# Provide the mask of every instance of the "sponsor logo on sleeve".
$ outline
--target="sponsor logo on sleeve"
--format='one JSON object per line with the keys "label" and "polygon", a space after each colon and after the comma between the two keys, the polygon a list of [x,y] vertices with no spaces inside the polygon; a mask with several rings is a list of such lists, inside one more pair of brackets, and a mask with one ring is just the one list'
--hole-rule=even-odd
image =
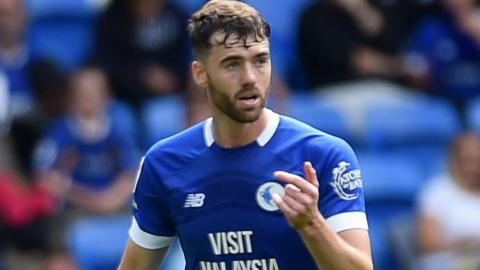
{"label": "sponsor logo on sleeve", "polygon": [[357,189],[362,188],[363,184],[362,185],[361,171],[358,169],[349,170],[348,168],[351,164],[342,160],[332,171],[332,181],[330,184],[335,192],[341,199],[346,200],[353,200],[358,198]]}

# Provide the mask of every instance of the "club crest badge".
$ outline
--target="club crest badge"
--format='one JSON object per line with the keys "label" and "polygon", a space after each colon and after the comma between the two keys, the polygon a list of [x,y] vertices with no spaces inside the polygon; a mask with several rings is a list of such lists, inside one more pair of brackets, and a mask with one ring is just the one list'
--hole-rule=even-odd
{"label": "club crest badge", "polygon": [[272,195],[272,194],[276,193],[280,195],[281,196],[283,196],[284,192],[284,187],[281,185],[275,182],[269,182],[262,184],[257,190],[256,195],[256,199],[259,206],[263,209],[267,211],[275,211],[279,209],[277,205],[273,202]]}

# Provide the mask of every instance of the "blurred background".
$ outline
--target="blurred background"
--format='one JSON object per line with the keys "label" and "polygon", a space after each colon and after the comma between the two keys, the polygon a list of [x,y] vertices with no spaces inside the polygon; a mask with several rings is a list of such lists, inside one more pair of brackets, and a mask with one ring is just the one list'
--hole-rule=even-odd
{"label": "blurred background", "polygon": [[[193,57],[186,33],[186,21],[191,13],[203,4],[205,0],[0,0],[0,270],[26,270],[115,269],[127,238],[130,196],[139,159],[152,144],[208,117],[209,113],[204,92],[191,82],[189,64]],[[480,269],[480,50],[480,6],[477,0],[247,0],[267,18],[272,28],[271,49],[274,72],[269,106],[278,112],[300,119],[320,129],[343,138],[355,149],[362,169],[375,270],[415,269]],[[164,270],[181,269],[182,260],[177,247],[171,250],[169,260],[162,266]]]}

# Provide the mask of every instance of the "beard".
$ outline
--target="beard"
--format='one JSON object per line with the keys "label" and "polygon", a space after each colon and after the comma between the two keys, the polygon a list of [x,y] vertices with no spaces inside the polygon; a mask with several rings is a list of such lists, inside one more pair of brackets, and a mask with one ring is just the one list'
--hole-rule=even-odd
{"label": "beard", "polygon": [[259,100],[256,106],[252,109],[245,109],[239,108],[237,101],[238,101],[237,96],[244,92],[253,90],[249,89],[243,88],[238,91],[231,97],[226,94],[218,89],[212,82],[213,81],[208,77],[208,83],[207,92],[210,99],[211,104],[217,108],[232,120],[239,123],[250,123],[254,122],[259,119],[262,112],[265,107],[266,101],[266,96],[268,91],[263,92],[259,91],[255,88],[254,90],[255,94]]}

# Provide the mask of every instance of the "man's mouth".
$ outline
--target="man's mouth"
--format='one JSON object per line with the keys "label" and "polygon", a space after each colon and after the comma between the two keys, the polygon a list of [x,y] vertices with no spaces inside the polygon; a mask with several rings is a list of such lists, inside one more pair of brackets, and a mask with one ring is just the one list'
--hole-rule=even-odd
{"label": "man's mouth", "polygon": [[257,94],[253,93],[247,93],[240,95],[238,98],[243,105],[249,108],[256,105],[258,100],[259,100],[259,96]]}
{"label": "man's mouth", "polygon": [[257,95],[253,94],[251,95],[246,95],[239,98],[240,100],[249,101],[253,101],[257,99],[258,97]]}

